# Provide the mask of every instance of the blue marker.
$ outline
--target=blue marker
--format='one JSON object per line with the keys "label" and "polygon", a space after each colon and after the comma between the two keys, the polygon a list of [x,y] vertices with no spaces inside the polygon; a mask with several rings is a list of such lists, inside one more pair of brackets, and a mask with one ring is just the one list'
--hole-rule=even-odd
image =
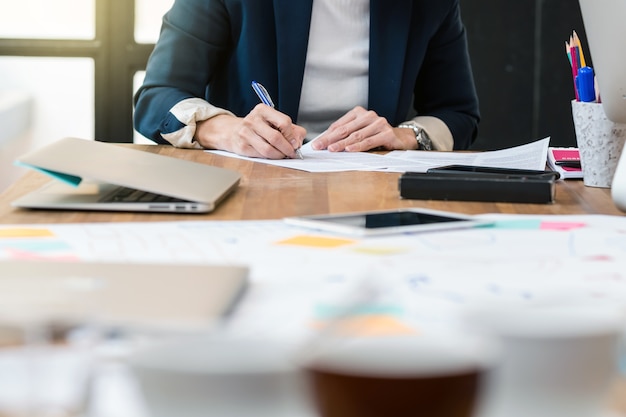
{"label": "blue marker", "polygon": [[596,98],[595,92],[594,81],[594,70],[590,67],[586,66],[579,69],[578,74],[576,77],[576,84],[579,96],[579,100],[583,102],[594,102]]}

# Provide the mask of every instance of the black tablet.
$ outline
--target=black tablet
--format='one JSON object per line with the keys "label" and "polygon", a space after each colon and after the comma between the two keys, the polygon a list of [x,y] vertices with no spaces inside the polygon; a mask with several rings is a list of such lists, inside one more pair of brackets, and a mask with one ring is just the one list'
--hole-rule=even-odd
{"label": "black tablet", "polygon": [[413,208],[379,211],[355,212],[350,213],[318,215],[285,218],[285,223],[320,230],[358,236],[366,236],[390,234],[409,233],[450,229],[465,228],[489,224],[489,221],[464,214]]}

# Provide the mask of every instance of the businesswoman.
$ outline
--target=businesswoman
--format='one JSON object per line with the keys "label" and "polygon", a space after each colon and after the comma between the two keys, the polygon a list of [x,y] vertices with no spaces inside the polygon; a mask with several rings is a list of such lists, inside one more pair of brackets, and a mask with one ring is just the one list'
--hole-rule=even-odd
{"label": "businesswoman", "polygon": [[[478,105],[458,0],[177,0],[164,17],[160,37],[148,62],[145,80],[135,98],[135,127],[139,132],[157,142],[188,148],[220,149],[247,156],[265,158],[293,158],[304,140],[323,134],[312,144],[313,148],[334,151],[365,151],[373,149],[425,149],[448,150],[468,148],[476,136],[479,117]],[[263,84],[275,103],[275,108],[261,103],[251,87],[252,80]]]}

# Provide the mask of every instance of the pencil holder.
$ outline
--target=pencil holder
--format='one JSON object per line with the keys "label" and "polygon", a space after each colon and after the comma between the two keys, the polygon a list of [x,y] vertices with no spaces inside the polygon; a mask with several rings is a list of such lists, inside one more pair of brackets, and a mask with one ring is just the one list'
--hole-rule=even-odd
{"label": "pencil holder", "polygon": [[575,130],[577,145],[579,149],[583,174],[583,181],[586,186],[607,188],[611,187],[613,177],[626,140],[626,124],[614,123],[606,117],[602,104],[593,102],[584,102],[572,100],[572,113]]}

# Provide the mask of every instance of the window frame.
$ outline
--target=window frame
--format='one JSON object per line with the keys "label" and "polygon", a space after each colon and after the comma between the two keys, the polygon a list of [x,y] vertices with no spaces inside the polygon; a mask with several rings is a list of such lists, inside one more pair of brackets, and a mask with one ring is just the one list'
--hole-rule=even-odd
{"label": "window frame", "polygon": [[95,0],[95,39],[16,39],[0,38],[0,56],[45,57],[83,57],[92,58],[94,62],[94,132],[96,141],[132,143],[134,137],[133,120],[133,96],[134,90],[133,81],[135,73],[144,69],[155,44],[140,44],[135,41],[135,0]]}

